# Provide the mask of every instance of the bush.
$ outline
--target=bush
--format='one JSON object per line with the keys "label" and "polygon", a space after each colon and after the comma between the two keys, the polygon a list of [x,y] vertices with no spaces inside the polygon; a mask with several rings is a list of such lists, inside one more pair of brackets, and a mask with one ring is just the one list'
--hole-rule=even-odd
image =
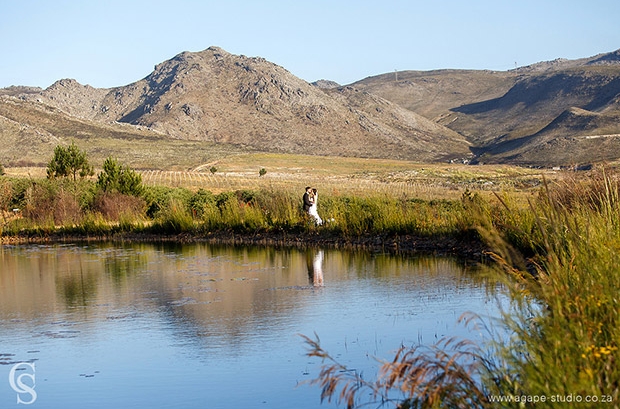
{"label": "bush", "polygon": [[166,207],[160,210],[151,227],[151,230],[156,233],[171,234],[176,234],[184,232],[191,232],[194,228],[193,219],[185,204],[178,199],[172,198]]}
{"label": "bush", "polygon": [[203,189],[199,189],[189,200],[189,207],[194,217],[201,218],[204,216],[208,208],[212,208],[216,206],[216,199],[214,195],[209,191]]}
{"label": "bush", "polygon": [[107,220],[120,220],[121,217],[128,218],[141,218],[144,216],[146,208],[146,202],[141,198],[116,192],[101,192],[95,196],[92,207],[92,210],[99,213]]}
{"label": "bush", "polygon": [[256,191],[248,190],[238,190],[234,192],[237,197],[237,200],[241,203],[249,204],[253,202],[257,194],[257,192]]}
{"label": "bush", "polygon": [[215,199],[217,207],[221,210],[229,203],[237,203],[237,196],[235,192],[226,191],[228,192],[223,192],[215,196]]}
{"label": "bush", "polygon": [[27,179],[21,178],[17,178],[13,179],[9,179],[11,187],[11,199],[7,208],[16,208],[23,209],[26,207],[27,197],[27,192],[31,187],[33,183],[32,181]]}
{"label": "bush", "polygon": [[51,181],[42,181],[37,183],[33,183],[26,193],[26,204],[24,214],[32,220],[38,223],[59,225],[68,224],[74,224],[79,222],[83,214],[75,192],[71,192],[67,187],[62,184]]}
{"label": "bush", "polygon": [[[4,222],[7,218],[7,214],[10,210],[9,205],[12,199],[12,186],[9,180],[5,178],[0,178],[0,214]],[[1,230],[0,233],[1,236]]]}
{"label": "bush", "polygon": [[183,188],[173,188],[162,186],[148,186],[150,187],[145,187],[143,195],[147,208],[146,213],[148,217],[155,218],[161,210],[168,208],[173,201],[177,201],[177,205],[183,206],[185,210],[191,213],[191,206],[190,201],[194,195],[190,190]]}

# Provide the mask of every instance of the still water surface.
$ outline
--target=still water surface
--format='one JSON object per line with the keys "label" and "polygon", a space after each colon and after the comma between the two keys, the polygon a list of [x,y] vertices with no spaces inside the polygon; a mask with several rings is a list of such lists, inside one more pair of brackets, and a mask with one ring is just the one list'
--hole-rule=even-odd
{"label": "still water surface", "polygon": [[[389,359],[400,345],[432,344],[440,337],[455,335],[479,340],[482,335],[457,323],[459,316],[466,311],[492,316],[497,314],[496,300],[488,294],[489,284],[475,271],[450,258],[417,258],[316,249],[308,250],[211,246],[207,245],[108,244],[48,245],[0,246],[0,408],[26,407],[16,402],[34,402],[29,407],[44,408],[334,408],[335,404],[320,403],[320,389],[302,383],[317,376],[321,361],[305,356],[306,348],[299,334],[318,334],[325,350],[369,379],[378,372],[375,357]],[[21,395],[9,383],[22,373],[33,377],[22,377]],[[22,366],[10,372],[20,362],[35,363],[32,367]],[[26,389],[34,383],[36,396]]]}

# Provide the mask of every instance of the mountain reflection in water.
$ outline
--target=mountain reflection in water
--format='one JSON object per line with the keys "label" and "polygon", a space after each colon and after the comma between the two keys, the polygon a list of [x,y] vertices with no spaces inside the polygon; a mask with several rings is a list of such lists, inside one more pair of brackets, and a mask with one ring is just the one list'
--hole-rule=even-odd
{"label": "mountain reflection in water", "polygon": [[320,404],[319,389],[298,383],[314,378],[320,369],[320,362],[305,356],[305,346],[298,334],[319,335],[324,347],[343,362],[372,377],[379,367],[373,357],[389,358],[399,345],[430,344],[446,334],[480,338],[456,323],[463,311],[496,315],[496,301],[488,297],[488,289],[496,286],[483,280],[477,272],[450,258],[409,257],[320,249],[290,249],[157,244],[70,245],[0,246],[0,408],[15,406],[16,394],[5,382],[12,365],[18,362],[36,362],[37,408],[182,407],[232,408],[236,407],[297,408],[334,407]]}

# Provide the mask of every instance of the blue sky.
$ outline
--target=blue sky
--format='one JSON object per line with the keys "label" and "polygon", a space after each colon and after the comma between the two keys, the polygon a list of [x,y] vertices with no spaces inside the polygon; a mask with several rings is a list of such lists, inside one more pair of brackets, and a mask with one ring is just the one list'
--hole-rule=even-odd
{"label": "blue sky", "polygon": [[283,67],[306,81],[329,79],[344,85],[369,76],[400,70],[425,70],[445,68],[505,70],[545,60],[586,57],[620,48],[620,2],[616,0],[560,1],[538,0],[443,0],[315,1],[161,0],[0,0],[0,87],[15,85],[48,86],[58,79],[72,78],[81,83],[103,88],[125,85],[147,76],[155,65],[184,51],[199,51],[216,44],[231,53],[262,57]]}

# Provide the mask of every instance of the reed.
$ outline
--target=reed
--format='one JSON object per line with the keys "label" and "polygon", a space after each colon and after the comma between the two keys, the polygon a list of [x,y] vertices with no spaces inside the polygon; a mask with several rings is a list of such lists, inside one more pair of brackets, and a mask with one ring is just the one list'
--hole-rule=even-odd
{"label": "reed", "polygon": [[183,202],[177,199],[172,199],[164,208],[160,210],[150,226],[146,230],[153,233],[164,234],[177,234],[187,232],[191,232],[195,229],[193,217]]}
{"label": "reed", "polygon": [[[618,350],[620,339],[620,313],[618,297],[620,290],[620,219],[617,206],[620,191],[616,177],[602,172],[594,179],[567,186],[574,192],[566,192],[567,185],[563,184],[558,189],[548,188],[538,204],[532,207],[538,227],[542,251],[537,254],[536,263],[537,280],[519,280],[526,292],[513,290],[511,295],[521,302],[516,313],[506,319],[509,328],[519,332],[522,347],[527,353],[527,359],[519,359],[511,354],[509,362],[519,374],[520,388],[532,394],[552,393],[563,396],[596,396],[618,406],[620,396]],[[544,308],[536,308],[528,298],[536,299]]]}
{"label": "reed", "polygon": [[320,386],[322,399],[335,400],[352,407],[365,403],[368,396],[377,403],[404,408],[476,408],[552,406],[556,404],[583,407],[618,407],[620,395],[618,352],[620,340],[620,311],[618,297],[620,290],[620,218],[618,210],[620,190],[616,176],[603,172],[590,180],[545,185],[538,198],[532,200],[528,209],[512,208],[509,197],[497,196],[497,202],[492,204],[473,194],[465,194],[463,200],[466,211],[475,219],[478,233],[494,250],[492,255],[496,261],[494,275],[502,282],[512,301],[495,326],[490,326],[488,343],[479,346],[465,340],[445,339],[427,349],[421,347],[401,348],[393,359],[383,364],[376,380],[365,380],[332,358],[321,346],[319,340],[304,336],[309,355],[323,360],[322,371],[312,383]]}
{"label": "reed", "polygon": [[93,236],[104,236],[110,234],[114,232],[114,228],[106,219],[101,213],[87,213],[82,220],[81,224],[70,230],[66,228],[63,230],[67,233],[72,232],[76,234],[81,234]]}

